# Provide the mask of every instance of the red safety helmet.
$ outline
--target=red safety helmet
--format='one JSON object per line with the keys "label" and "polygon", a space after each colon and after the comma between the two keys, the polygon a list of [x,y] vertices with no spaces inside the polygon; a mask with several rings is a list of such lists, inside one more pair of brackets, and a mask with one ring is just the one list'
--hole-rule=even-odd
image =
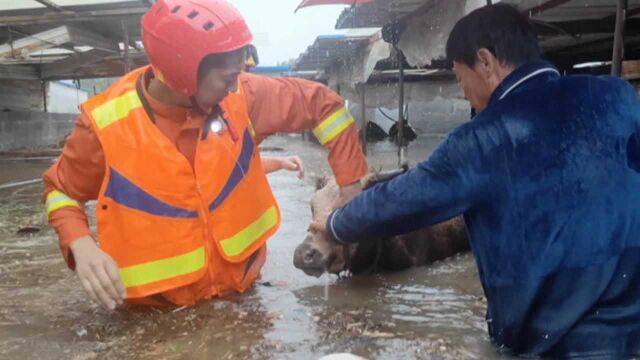
{"label": "red safety helmet", "polygon": [[198,68],[201,62],[207,55],[224,53],[234,51],[251,44],[253,37],[242,15],[230,4],[224,0],[158,0],[142,18],[142,39],[146,53],[157,77],[175,91],[191,97],[196,94],[198,85]]}

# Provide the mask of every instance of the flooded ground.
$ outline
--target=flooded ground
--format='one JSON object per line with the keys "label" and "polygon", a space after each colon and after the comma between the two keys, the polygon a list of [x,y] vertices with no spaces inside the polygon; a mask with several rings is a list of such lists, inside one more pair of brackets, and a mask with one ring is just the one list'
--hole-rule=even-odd
{"label": "flooded ground", "polygon": [[[62,261],[54,232],[48,228],[41,204],[41,185],[37,184],[0,190],[0,359],[315,359],[334,352],[349,352],[371,359],[492,359],[501,357],[489,343],[484,320],[485,304],[472,256],[467,254],[432,265],[398,273],[347,278],[329,277],[329,299],[325,299],[325,278],[311,278],[292,266],[294,248],[302,241],[310,221],[309,200],[313,192],[313,174],[329,173],[323,149],[301,141],[299,137],[274,137],[265,143],[271,155],[297,154],[303,157],[309,176],[301,182],[294,174],[281,172],[269,177],[283,211],[283,226],[269,243],[269,255],[259,284],[245,294],[203,303],[191,308],[148,312],[106,311],[90,303],[75,276]],[[0,184],[37,178],[50,162],[47,158],[22,161],[0,157]],[[369,146],[372,167],[390,169],[396,165],[395,148],[387,142]],[[437,138],[422,137],[410,150],[412,165],[426,156],[438,142]],[[43,229],[34,234],[16,235],[17,231],[25,226]]]}

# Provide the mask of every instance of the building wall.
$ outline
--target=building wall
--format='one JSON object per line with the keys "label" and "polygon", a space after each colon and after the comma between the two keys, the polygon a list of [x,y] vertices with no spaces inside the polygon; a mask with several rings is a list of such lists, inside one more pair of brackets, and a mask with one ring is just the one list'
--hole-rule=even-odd
{"label": "building wall", "polygon": [[43,111],[43,93],[42,82],[39,80],[22,80],[0,79],[0,111],[14,110],[31,111]]}
{"label": "building wall", "polygon": [[[405,104],[409,122],[420,135],[431,136],[443,136],[452,130],[470,119],[470,106],[468,101],[464,100],[456,81],[428,81],[407,83],[405,89]],[[368,121],[374,121],[386,131],[398,117],[398,100],[399,96],[397,83],[387,85],[367,85],[365,90],[366,114]],[[361,123],[360,96],[353,90],[348,88],[342,91],[342,95],[349,100],[349,109],[360,125]],[[381,113],[383,112],[394,120],[389,120]]]}
{"label": "building wall", "polygon": [[119,78],[104,78],[88,79],[84,79],[80,80],[81,89],[88,93],[89,98],[99,94],[103,92]]}
{"label": "building wall", "polygon": [[71,81],[62,81],[58,82],[49,82],[48,101],[47,111],[51,113],[79,113],[79,105],[88,99],[88,95],[86,91],[76,88]]}
{"label": "building wall", "polygon": [[[43,90],[43,86],[41,80],[22,80],[0,79],[0,111],[35,111],[39,112],[44,111]],[[46,83],[47,95],[47,112],[58,113],[79,113],[79,104],[87,100],[88,96],[86,91],[77,89],[70,80],[63,82],[50,82]]]}
{"label": "building wall", "polygon": [[59,144],[71,131],[77,114],[58,114],[29,111],[6,111],[0,113],[0,151],[28,148],[39,148]]}

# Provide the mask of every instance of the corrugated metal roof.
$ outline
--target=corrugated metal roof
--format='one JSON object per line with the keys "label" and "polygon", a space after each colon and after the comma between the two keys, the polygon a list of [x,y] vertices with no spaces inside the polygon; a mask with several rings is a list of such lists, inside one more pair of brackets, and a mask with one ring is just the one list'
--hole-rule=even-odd
{"label": "corrugated metal roof", "polygon": [[[614,16],[616,9],[616,1],[608,0],[548,0],[544,1],[536,0],[505,0],[501,1],[515,6],[522,11],[529,14],[534,19],[549,22],[564,22],[573,20],[600,19],[609,16]],[[630,9],[640,6],[640,0],[628,0],[628,5]]]}
{"label": "corrugated metal roof", "polygon": [[292,68],[297,71],[302,71],[321,70],[327,68],[333,63],[340,59],[344,59],[354,52],[359,48],[368,44],[372,41],[372,35],[354,35],[339,34],[335,35],[322,35],[317,37],[315,41],[298,59]]}
{"label": "corrugated metal roof", "polygon": [[[611,57],[616,7],[616,1],[610,0],[502,0],[501,2],[513,5],[532,18],[537,25],[541,35],[541,44],[548,56],[562,63],[572,62],[572,54],[578,54],[580,62],[592,55],[595,61]],[[338,19],[336,29],[378,26],[398,21],[408,21],[415,16],[428,13],[437,3],[445,1],[449,3],[462,0],[376,0],[371,3],[345,9]],[[640,56],[640,44],[634,35],[640,34],[640,0],[628,0],[628,20],[626,28],[625,45],[636,53],[627,53],[627,55]],[[438,16],[437,11],[433,11],[428,16]]]}
{"label": "corrugated metal roof", "polygon": [[299,57],[293,67],[294,71],[314,71],[326,68],[334,62],[343,57],[351,54],[361,47],[365,46],[379,37],[379,28],[364,28],[362,29],[351,29],[342,33],[318,36],[313,44],[309,46],[305,52]]}
{"label": "corrugated metal roof", "polygon": [[377,0],[371,3],[345,9],[342,13],[337,21],[336,28],[339,29],[369,27],[381,27],[388,23],[400,20],[419,10],[422,7],[431,5],[436,0]]}
{"label": "corrugated metal roof", "polygon": [[[154,1],[148,0],[0,0],[0,49],[11,47],[11,52],[0,52],[0,64],[2,76],[11,76],[15,69],[18,74],[36,74],[46,79],[62,78],[115,76],[123,73],[124,33],[128,32],[132,66],[142,65],[146,60],[140,45],[140,25],[141,17]],[[19,69],[5,67],[21,65]]]}
{"label": "corrugated metal roof", "polygon": [[[33,9],[46,9],[45,5],[34,0],[0,0],[0,12],[9,10],[14,11]],[[127,0],[50,0],[50,2],[60,7],[79,6],[86,6],[106,4],[110,4],[129,1]]]}
{"label": "corrugated metal roof", "polygon": [[[461,1],[459,0],[376,0],[375,2],[345,9],[339,18],[336,25],[336,29],[368,27],[380,27],[388,23],[402,20],[417,12],[423,12],[432,7],[439,1]],[[616,2],[611,0],[503,0],[500,2],[512,4],[524,12],[529,12],[534,19],[553,22],[583,19],[597,19],[615,14]],[[632,9],[640,6],[640,0],[628,0],[629,8]]]}

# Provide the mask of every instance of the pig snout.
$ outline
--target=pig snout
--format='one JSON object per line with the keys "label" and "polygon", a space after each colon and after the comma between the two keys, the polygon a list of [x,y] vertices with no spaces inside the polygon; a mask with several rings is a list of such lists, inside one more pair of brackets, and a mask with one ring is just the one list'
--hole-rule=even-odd
{"label": "pig snout", "polygon": [[320,251],[311,244],[305,241],[296,248],[294,255],[294,266],[299,269],[304,271],[308,275],[318,277],[324,273],[324,257]]}

